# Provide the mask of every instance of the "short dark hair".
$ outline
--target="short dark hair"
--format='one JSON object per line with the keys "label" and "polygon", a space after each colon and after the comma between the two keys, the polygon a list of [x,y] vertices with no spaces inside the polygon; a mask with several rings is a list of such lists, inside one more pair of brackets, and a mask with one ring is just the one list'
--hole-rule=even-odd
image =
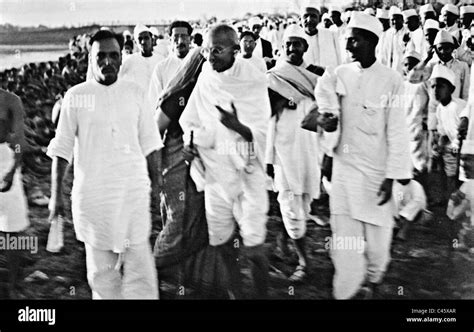
{"label": "short dark hair", "polygon": [[172,30],[175,28],[186,28],[188,29],[188,33],[191,37],[193,30],[193,29],[189,23],[185,21],[173,21],[169,27],[169,36],[173,35],[172,34]]}
{"label": "short dark hair", "polygon": [[203,38],[202,34],[198,33],[195,33],[193,36],[194,43],[199,46],[201,46],[203,42]]}
{"label": "short dark hair", "polygon": [[240,35],[240,40],[242,40],[245,36],[249,36],[253,38],[254,42],[256,39],[256,37],[254,33],[250,31],[243,31]]}
{"label": "short dark hair", "polygon": [[124,45],[124,39],[122,34],[117,34],[109,30],[99,30],[92,36],[89,42],[90,46],[96,41],[99,41],[107,39],[114,39],[118,42],[120,50],[122,50]]}

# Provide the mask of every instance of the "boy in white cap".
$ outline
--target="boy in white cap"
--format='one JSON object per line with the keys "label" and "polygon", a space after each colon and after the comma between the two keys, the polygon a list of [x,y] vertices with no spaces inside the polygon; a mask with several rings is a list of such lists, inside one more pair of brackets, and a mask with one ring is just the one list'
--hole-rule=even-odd
{"label": "boy in white cap", "polygon": [[[376,46],[383,29],[377,18],[358,12],[353,12],[348,28],[347,49],[354,62],[339,66],[334,70],[327,70],[318,84],[325,85],[322,89],[332,92],[327,96],[338,95],[341,107],[341,119],[323,115],[319,117],[319,125],[327,132],[334,132],[340,124],[340,139],[334,151],[331,196],[331,226],[333,237],[349,240],[361,239],[365,243],[364,248],[331,248],[331,256],[335,269],[333,284],[333,294],[336,299],[346,299],[356,297],[369,297],[381,282],[390,260],[390,248],[393,224],[393,211],[391,202],[393,180],[408,179],[412,177],[406,119],[396,99],[402,98],[403,88],[403,80],[400,74],[378,62],[375,53]],[[365,280],[367,285],[363,286]]]}
{"label": "boy in white cap", "polygon": [[444,29],[448,32],[455,38],[458,43],[460,43],[461,37],[461,33],[459,28],[457,24],[459,17],[459,8],[452,4],[447,4],[442,7],[441,13],[440,22],[444,23]]}
{"label": "boy in white cap", "polygon": [[420,19],[418,15],[414,9],[411,9],[403,11],[403,15],[405,24],[409,32],[408,33],[409,43],[413,45],[410,46],[417,52],[421,54],[423,52],[425,40],[423,30],[420,23]]}
{"label": "boy in white cap", "polygon": [[421,6],[420,5],[419,14],[420,15],[423,26],[428,19],[436,20],[436,13],[432,5],[430,4],[426,4]]}
{"label": "boy in white cap", "polygon": [[402,66],[403,56],[405,49],[406,44],[404,38],[405,35],[408,31],[404,26],[403,16],[401,10],[395,6],[391,6],[389,14],[390,15],[391,27],[387,32],[384,45],[382,45],[381,56],[380,61],[384,64],[393,69],[397,71],[401,74],[402,72]]}
{"label": "boy in white cap", "polygon": [[146,92],[148,92],[149,85],[151,80],[152,74],[156,64],[164,59],[161,55],[154,53],[153,46],[153,36],[148,27],[140,24],[134,28],[134,34],[135,42],[138,44],[139,52],[133,54],[127,58],[122,65],[119,73],[120,77],[126,80],[131,81],[137,84]]}
{"label": "boy in white cap", "polygon": [[433,70],[430,80],[432,89],[435,97],[439,103],[436,110],[437,130],[439,137],[438,142],[434,144],[434,149],[439,153],[443,160],[444,170],[447,177],[447,194],[449,195],[455,191],[457,186],[458,163],[457,156],[459,152],[460,144],[458,137],[458,128],[461,122],[461,116],[466,105],[464,100],[454,97],[453,93],[455,89],[455,73],[446,67],[441,65],[436,65]]}
{"label": "boy in white cap", "polygon": [[284,224],[289,237],[293,240],[298,257],[298,265],[290,280],[296,282],[303,281],[307,274],[309,262],[307,256],[305,243],[306,221],[309,217],[311,200],[319,198],[320,192],[319,184],[320,176],[318,138],[318,134],[301,128],[302,121],[314,106],[314,90],[318,76],[306,69],[307,65],[302,58],[307,49],[306,35],[300,26],[293,24],[287,28],[283,39],[284,61],[279,61],[275,67],[268,72],[268,77],[273,116],[269,128],[266,151],[266,162],[274,172],[275,186],[278,192],[278,199]]}

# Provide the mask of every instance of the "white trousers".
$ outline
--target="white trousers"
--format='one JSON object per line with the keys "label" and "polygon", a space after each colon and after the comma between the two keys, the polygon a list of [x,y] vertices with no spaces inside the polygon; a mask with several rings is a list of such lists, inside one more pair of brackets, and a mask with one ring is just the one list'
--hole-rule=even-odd
{"label": "white trousers", "polygon": [[266,178],[262,168],[256,166],[252,174],[243,174],[234,180],[228,179],[225,185],[218,182],[210,183],[205,183],[205,205],[209,236],[210,245],[217,246],[226,243],[234,233],[236,221],[239,226],[241,236],[245,246],[251,247],[263,244],[266,236],[266,231],[267,214],[269,206],[266,188]]}
{"label": "white trousers", "polygon": [[310,210],[311,198],[309,194],[298,195],[294,195],[292,191],[288,190],[280,191],[278,195],[278,200],[285,228],[290,238],[296,240],[304,237],[306,230],[306,220],[308,219]]}
{"label": "white trousers", "polygon": [[[330,253],[333,264],[335,268],[335,274],[333,280],[333,294],[336,299],[348,299],[356,294],[366,279],[370,282],[375,283],[381,282],[390,261],[390,250],[392,235],[392,223],[386,223],[390,226],[384,227],[370,224],[356,220],[347,215],[332,215],[330,221],[332,233],[332,244],[330,248]],[[364,243],[363,250],[356,244]]]}
{"label": "white trousers", "polygon": [[[140,245],[131,245],[124,253],[120,254],[111,251],[107,251],[96,249],[85,243],[86,255],[87,277],[92,291],[93,299],[158,299],[158,283],[157,274],[150,244],[146,242]],[[121,274],[120,269],[121,264],[123,264],[123,275]]]}

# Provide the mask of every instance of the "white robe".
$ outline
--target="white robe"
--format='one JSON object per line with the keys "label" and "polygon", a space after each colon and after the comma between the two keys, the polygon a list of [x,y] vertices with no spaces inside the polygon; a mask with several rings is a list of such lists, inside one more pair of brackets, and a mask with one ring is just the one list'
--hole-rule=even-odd
{"label": "white robe", "polygon": [[392,189],[395,205],[394,217],[402,217],[409,221],[413,221],[422,210],[426,208],[427,204],[427,200],[425,192],[421,184],[414,180],[411,180],[407,185],[403,185],[396,181],[394,183]]}
{"label": "white robe", "polygon": [[138,85],[147,93],[149,86],[153,71],[158,62],[162,61],[164,58],[160,54],[154,53],[149,57],[145,57],[140,54],[142,53],[133,53],[122,65],[119,74],[120,78],[136,83]]}
{"label": "white robe", "polygon": [[325,67],[331,66],[336,67],[342,63],[342,59],[338,34],[327,29],[320,29],[316,35],[312,36],[307,35],[308,49],[303,56],[304,62],[308,65],[315,65]]}
{"label": "white robe", "polygon": [[177,72],[179,67],[182,63],[184,59],[179,58],[172,52],[167,58],[159,62],[155,67],[151,76],[150,84],[148,90],[148,96],[151,104],[155,109],[158,104],[158,100],[161,94],[171,80]]}
{"label": "white robe", "polygon": [[397,71],[401,74],[402,72],[402,65],[405,49],[405,44],[403,40],[404,36],[408,30],[405,28],[398,30],[391,28],[386,31],[387,32],[381,52],[382,59],[380,60],[382,64],[384,64],[393,69]]}
{"label": "white robe", "polygon": [[[384,179],[400,179],[411,178],[411,164],[409,151],[408,134],[405,116],[397,100],[403,94],[403,83],[401,75],[377,62],[370,67],[365,69],[361,68],[359,62],[339,66],[332,72],[327,70],[324,75],[328,76],[335,75],[340,82],[338,92],[341,104],[341,137],[334,153],[331,197],[330,204],[332,215],[348,215],[353,219],[381,226],[388,226],[392,221],[392,202],[380,206],[376,205],[380,200],[377,194]],[[334,81],[328,78],[328,82]],[[318,85],[325,81],[321,80]]]}
{"label": "white robe", "polygon": [[150,107],[147,102],[146,93],[135,84],[120,79],[108,87],[92,80],[79,84],[67,91],[63,101],[56,137],[50,143],[46,154],[66,159],[70,164],[74,156],[74,180],[72,192],[72,213],[77,239],[97,249],[122,252],[130,245],[138,245],[148,240],[151,224],[149,208],[150,192],[150,181],[147,167],[146,156],[155,150],[161,149],[163,145]]}
{"label": "white robe", "polygon": [[254,66],[260,71],[264,74],[267,70],[266,64],[263,58],[254,56],[252,54],[252,57],[248,58],[244,58],[241,53],[237,56],[244,61],[248,62]]}

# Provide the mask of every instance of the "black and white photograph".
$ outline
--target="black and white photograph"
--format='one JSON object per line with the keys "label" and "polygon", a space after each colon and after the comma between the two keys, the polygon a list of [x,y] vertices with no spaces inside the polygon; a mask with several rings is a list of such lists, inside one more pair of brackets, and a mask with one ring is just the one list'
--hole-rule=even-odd
{"label": "black and white photograph", "polygon": [[142,320],[146,311],[156,311],[157,319],[175,319],[189,311],[195,318],[206,311],[243,310],[258,317],[258,310],[267,310],[266,317],[285,316],[284,309],[309,315],[305,319],[370,319],[388,320],[400,328],[417,329],[474,327],[474,79],[470,72],[474,57],[474,0],[0,0],[0,332],[23,328],[72,326],[75,312],[87,312],[101,321],[101,310],[113,305],[116,317],[129,310],[137,315],[122,316],[121,320]]}

